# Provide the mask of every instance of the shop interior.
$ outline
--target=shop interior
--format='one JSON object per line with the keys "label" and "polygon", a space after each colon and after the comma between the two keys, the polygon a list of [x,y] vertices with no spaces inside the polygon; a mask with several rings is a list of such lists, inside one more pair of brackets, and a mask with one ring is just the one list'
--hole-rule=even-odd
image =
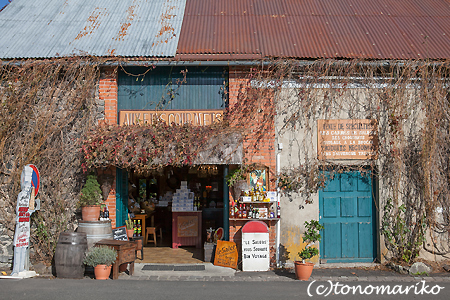
{"label": "shop interior", "polygon": [[[144,241],[143,260],[140,262],[149,263],[198,263],[203,262],[203,247],[187,246],[181,246],[176,249],[172,248],[172,234],[173,224],[172,211],[201,211],[201,245],[211,236],[207,236],[207,229],[218,229],[224,226],[223,214],[224,204],[224,165],[201,165],[179,167],[170,166],[162,169],[141,173],[132,170],[129,174],[128,199],[128,212],[132,218],[142,224],[141,235],[148,240],[147,245]],[[148,235],[144,227],[155,227],[155,233]],[[187,204],[176,204],[183,203],[183,198],[177,195],[187,193]],[[156,234],[156,242],[153,235]],[[179,201],[173,199],[181,198]]]}

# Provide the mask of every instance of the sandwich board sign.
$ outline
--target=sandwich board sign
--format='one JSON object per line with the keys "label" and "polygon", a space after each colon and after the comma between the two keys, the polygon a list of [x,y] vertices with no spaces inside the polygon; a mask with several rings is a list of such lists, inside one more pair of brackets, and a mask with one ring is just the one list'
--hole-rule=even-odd
{"label": "sandwich board sign", "polygon": [[242,229],[242,251],[243,271],[268,271],[270,263],[269,231],[268,227],[264,222],[260,221],[252,221],[246,223]]}

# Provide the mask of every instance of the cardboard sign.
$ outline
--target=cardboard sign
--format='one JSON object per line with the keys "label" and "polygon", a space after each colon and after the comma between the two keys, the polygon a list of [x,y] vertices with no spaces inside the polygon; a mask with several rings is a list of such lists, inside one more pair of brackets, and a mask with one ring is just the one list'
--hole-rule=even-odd
{"label": "cardboard sign", "polygon": [[113,235],[113,239],[116,240],[128,241],[128,239],[126,231],[126,226],[120,226],[122,227],[113,228],[112,231]]}
{"label": "cardboard sign", "polygon": [[346,120],[318,120],[318,159],[377,159],[378,145],[377,120],[361,119],[350,119]]}
{"label": "cardboard sign", "polygon": [[233,268],[233,269],[237,269],[238,255],[238,251],[236,245],[236,243],[227,241],[224,241],[218,240],[217,243],[214,260],[214,265]]}
{"label": "cardboard sign", "polygon": [[178,216],[177,228],[178,232],[178,237],[197,237],[198,235],[198,216]]}

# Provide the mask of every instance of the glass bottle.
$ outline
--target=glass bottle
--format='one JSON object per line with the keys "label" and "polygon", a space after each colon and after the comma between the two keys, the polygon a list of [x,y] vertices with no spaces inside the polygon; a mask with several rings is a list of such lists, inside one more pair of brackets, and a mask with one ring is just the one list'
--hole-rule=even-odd
{"label": "glass bottle", "polygon": [[244,205],[243,207],[242,218],[246,219],[247,217],[247,208],[245,204]]}
{"label": "glass bottle", "polygon": [[230,208],[230,218],[235,218],[235,208],[233,203]]}
{"label": "glass bottle", "polygon": [[141,224],[141,220],[138,220],[137,229],[137,236],[140,237],[141,235],[142,229]]}

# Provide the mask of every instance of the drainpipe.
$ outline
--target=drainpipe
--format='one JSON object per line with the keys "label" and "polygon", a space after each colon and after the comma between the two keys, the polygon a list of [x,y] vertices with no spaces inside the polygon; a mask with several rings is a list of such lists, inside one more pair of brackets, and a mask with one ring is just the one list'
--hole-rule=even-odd
{"label": "drainpipe", "polygon": [[[280,230],[281,224],[280,226],[281,221],[281,217],[280,215],[280,219],[278,219],[276,227],[276,263],[278,268],[281,267],[280,264],[280,234],[281,228]],[[278,152],[276,158],[276,165],[277,175],[279,175],[281,170],[280,161],[281,157],[281,153]],[[281,197],[280,193],[280,189],[278,186],[278,181],[277,183],[277,201],[279,202]]]}
{"label": "drainpipe", "polygon": [[229,168],[228,164],[224,166],[223,175],[223,198],[224,204],[223,213],[224,233],[224,239],[225,241],[229,241],[229,188],[227,183],[227,179]]}

